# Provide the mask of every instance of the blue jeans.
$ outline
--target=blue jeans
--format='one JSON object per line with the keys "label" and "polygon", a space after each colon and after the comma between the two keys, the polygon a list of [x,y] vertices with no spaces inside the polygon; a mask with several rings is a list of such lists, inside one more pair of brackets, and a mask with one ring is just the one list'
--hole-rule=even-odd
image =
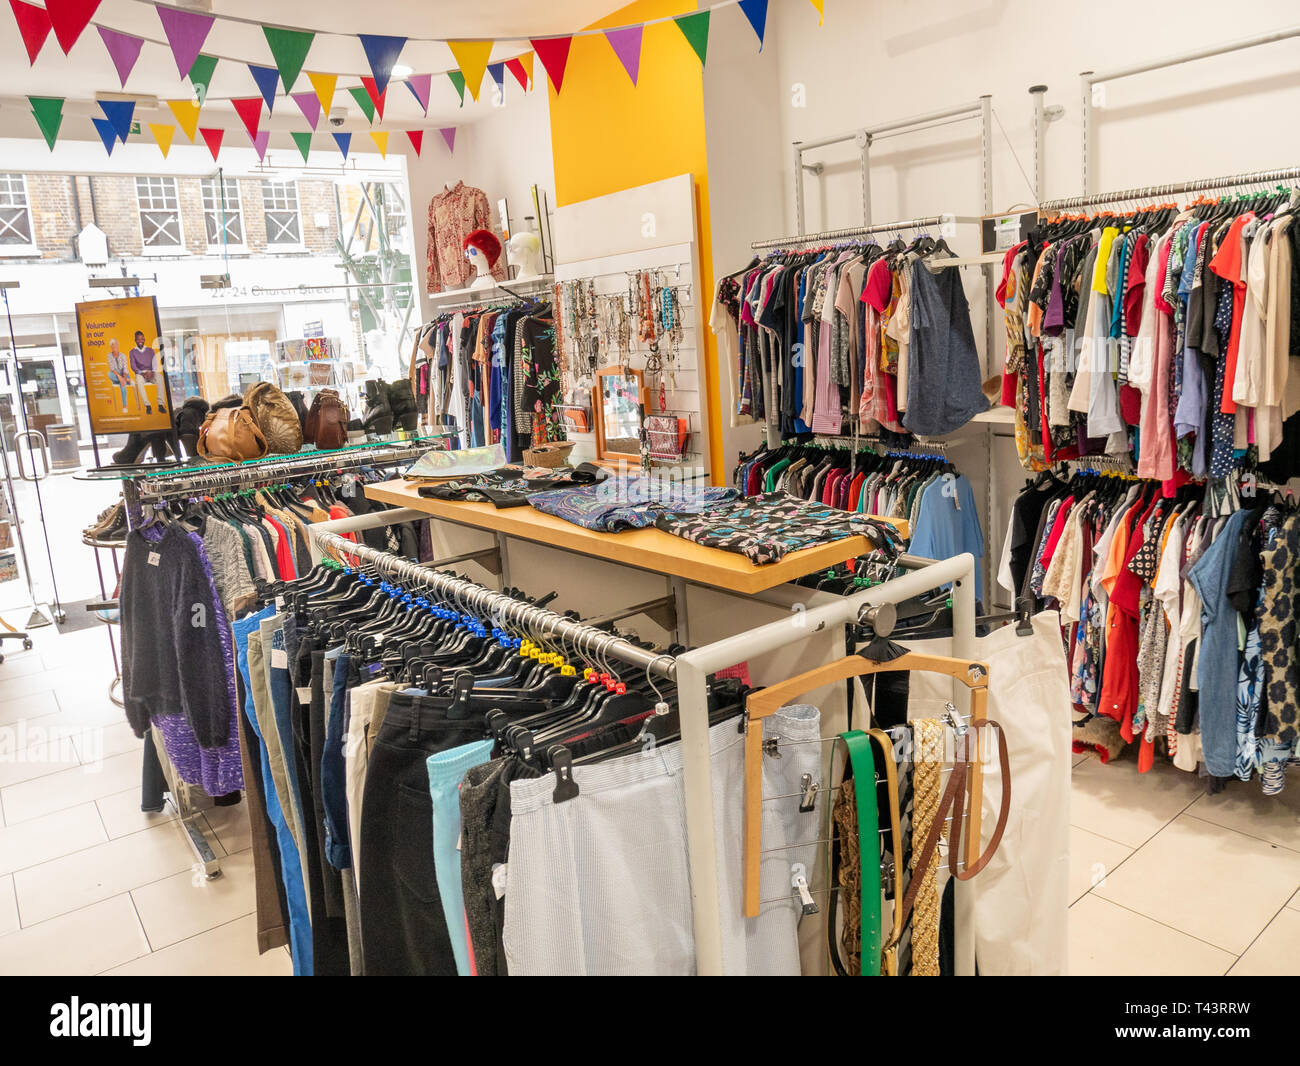
{"label": "blue jeans", "polygon": [[345,749],[347,734],[345,722],[348,693],[347,686],[350,662],[350,657],[341,653],[334,662],[333,679],[326,729],[326,738],[322,757],[321,782],[325,829],[325,855],[330,864],[340,870],[351,867],[353,863],[349,838],[346,798]]}

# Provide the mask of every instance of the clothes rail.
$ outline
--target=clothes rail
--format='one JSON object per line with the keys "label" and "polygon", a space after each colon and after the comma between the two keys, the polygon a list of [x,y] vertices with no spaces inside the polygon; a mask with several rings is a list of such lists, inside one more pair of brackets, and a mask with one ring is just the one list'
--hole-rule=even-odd
{"label": "clothes rail", "polygon": [[1113,204],[1125,201],[1139,201],[1155,197],[1170,196],[1188,192],[1209,191],[1300,179],[1300,167],[1288,167],[1226,175],[1196,180],[1152,185],[1121,190],[1046,201],[1040,207],[1045,212],[1072,210],[1097,205]]}
{"label": "clothes rail", "polygon": [[981,221],[979,217],[947,213],[890,222],[770,239],[751,242],[750,249],[757,250],[818,243],[828,241],[843,240],[880,233],[956,224],[977,224]]}

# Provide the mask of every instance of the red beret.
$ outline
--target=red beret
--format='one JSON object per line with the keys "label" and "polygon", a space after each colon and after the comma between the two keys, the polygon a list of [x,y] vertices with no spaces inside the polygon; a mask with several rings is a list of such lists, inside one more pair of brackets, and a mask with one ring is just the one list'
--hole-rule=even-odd
{"label": "red beret", "polygon": [[463,248],[467,249],[472,246],[480,251],[487,259],[489,267],[493,267],[501,254],[502,247],[500,241],[491,231],[484,229],[476,229],[468,234],[463,241]]}

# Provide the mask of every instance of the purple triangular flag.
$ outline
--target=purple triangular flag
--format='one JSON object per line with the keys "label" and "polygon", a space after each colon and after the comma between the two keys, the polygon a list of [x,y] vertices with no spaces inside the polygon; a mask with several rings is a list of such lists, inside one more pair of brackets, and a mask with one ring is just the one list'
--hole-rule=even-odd
{"label": "purple triangular flag", "polygon": [[405,83],[420,104],[426,116],[429,101],[432,78],[432,74],[408,75]]}
{"label": "purple triangular flag", "polygon": [[370,66],[378,93],[383,94],[389,81],[392,69],[408,38],[391,36],[361,34],[358,35]]}
{"label": "purple triangular flag", "polygon": [[456,131],[456,127],[442,127],[439,131],[448,147],[450,152],[454,153],[454,148]]}
{"label": "purple triangular flag", "polygon": [[114,64],[120,79],[121,86],[125,87],[129,75],[139,56],[144,40],[142,39],[97,25],[98,31]]}
{"label": "purple triangular flag", "polygon": [[203,45],[215,19],[212,15],[166,7],[155,6],[182,78],[187,76]]}
{"label": "purple triangular flag", "polygon": [[92,117],[92,122],[102,141],[107,152],[111,156],[114,147],[117,139],[117,134],[112,122],[106,118]]}
{"label": "purple triangular flag", "polygon": [[269,130],[260,130],[254,137],[250,138],[254,146],[260,160],[264,161],[266,152],[269,144]]}
{"label": "purple triangular flag", "polygon": [[637,25],[604,32],[606,37],[634,85],[637,83],[641,51],[643,26]]}
{"label": "purple triangular flag", "polygon": [[314,131],[317,127],[321,111],[320,101],[314,92],[292,93],[292,97],[311,126]]}
{"label": "purple triangular flag", "polygon": [[276,94],[276,88],[279,78],[278,70],[273,67],[266,67],[249,64],[248,68],[267,106],[268,114],[272,112]]}

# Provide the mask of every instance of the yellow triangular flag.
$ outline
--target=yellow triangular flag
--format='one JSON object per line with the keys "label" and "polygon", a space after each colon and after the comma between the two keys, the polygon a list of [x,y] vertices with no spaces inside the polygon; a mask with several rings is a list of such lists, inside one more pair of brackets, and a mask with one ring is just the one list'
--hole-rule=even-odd
{"label": "yellow triangular flag", "polygon": [[474,100],[478,101],[481,84],[492,49],[492,41],[447,41],[448,46],[451,50],[468,88]]}
{"label": "yellow triangular flag", "polygon": [[165,158],[167,157],[176,128],[170,125],[149,123],[148,127]]}
{"label": "yellow triangular flag", "polygon": [[308,71],[307,75],[319,101],[323,115],[328,118],[332,103],[338,76],[334,74],[312,73]]}
{"label": "yellow triangular flag", "polygon": [[529,86],[533,85],[534,52],[530,52],[520,57],[521,63],[525,70]]}
{"label": "yellow triangular flag", "polygon": [[199,119],[200,106],[196,101],[182,100],[173,100],[166,103],[190,142],[194,143],[197,131],[197,123]]}
{"label": "yellow triangular flag", "polygon": [[819,14],[819,26],[824,25],[824,0],[810,0],[810,1]]}
{"label": "yellow triangular flag", "polygon": [[378,148],[381,156],[386,159],[386,154],[389,134],[388,131],[370,131],[370,136]]}

